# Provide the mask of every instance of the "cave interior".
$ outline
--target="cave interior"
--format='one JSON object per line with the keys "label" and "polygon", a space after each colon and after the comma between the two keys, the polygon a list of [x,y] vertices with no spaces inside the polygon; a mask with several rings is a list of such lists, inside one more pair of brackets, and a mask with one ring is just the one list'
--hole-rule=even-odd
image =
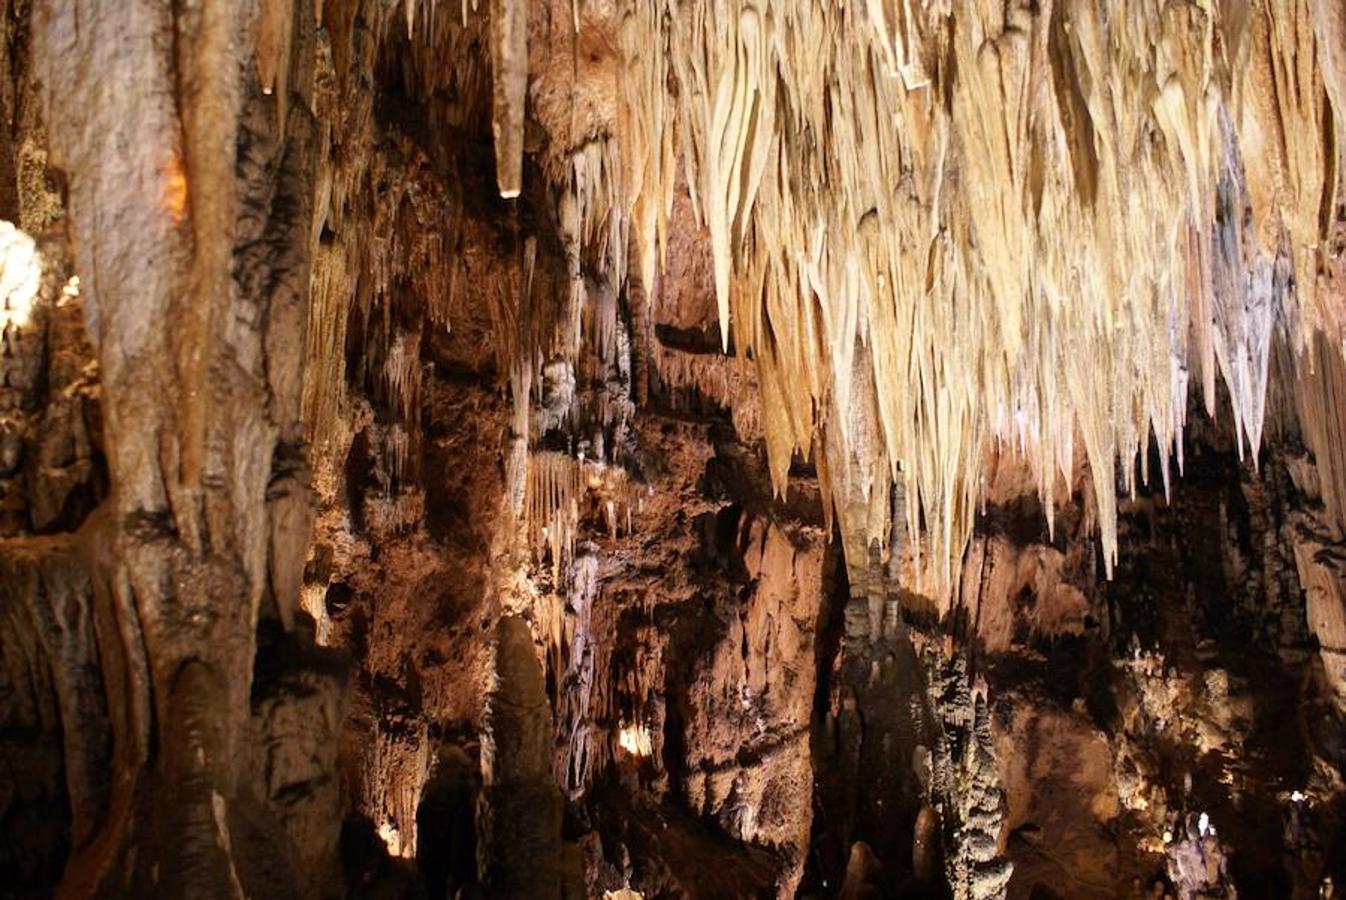
{"label": "cave interior", "polygon": [[6,0],[0,3],[0,898],[375,898],[379,900],[747,898],[1334,898],[1346,883],[1346,3],[1329,0]]}

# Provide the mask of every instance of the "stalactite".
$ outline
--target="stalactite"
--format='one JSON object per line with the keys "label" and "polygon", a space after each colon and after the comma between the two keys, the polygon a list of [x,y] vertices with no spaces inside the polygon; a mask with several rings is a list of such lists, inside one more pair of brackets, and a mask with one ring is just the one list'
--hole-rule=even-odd
{"label": "stalactite", "polygon": [[[1189,379],[1195,378],[1214,414],[1216,372],[1228,387],[1241,444],[1258,454],[1271,332],[1288,328],[1301,352],[1308,334],[1343,315],[1316,294],[1317,244],[1332,208],[1342,116],[1325,102],[1340,97],[1340,14],[1320,0],[1265,4],[1127,2],[1106,15],[1084,0],[1056,0],[1033,11],[980,2],[956,17],[940,4],[873,2],[843,13],[826,4],[699,0],[684,8],[659,0],[639,0],[619,17],[620,70],[613,131],[542,151],[539,161],[555,195],[571,287],[565,304],[502,286],[497,327],[501,372],[528,365],[530,390],[541,386],[540,361],[555,355],[575,363],[586,340],[611,361],[613,300],[624,291],[631,303],[634,396],[644,399],[644,313],[666,245],[667,221],[680,171],[685,173],[693,208],[710,233],[721,336],[754,373],[731,389],[724,371],[652,346],[667,386],[719,402],[740,383],[757,382],[761,404],[728,403],[740,434],[764,436],[777,490],[783,490],[792,457],[820,451],[819,470],[846,529],[882,543],[891,526],[874,520],[872,497],[901,482],[907,531],[928,535],[912,547],[933,557],[936,580],[953,579],[975,512],[983,458],[992,446],[1024,455],[1031,463],[1051,528],[1058,483],[1072,484],[1078,443],[1091,472],[1106,566],[1116,557],[1116,493],[1150,477],[1146,448],[1153,434],[1167,490],[1173,454],[1180,468]],[[490,115],[501,191],[515,190],[527,80],[526,4],[500,0],[483,16],[437,15],[432,4],[406,4],[408,91],[429,103],[434,121],[456,128]],[[344,247],[358,305],[385,309],[393,293],[388,259],[416,255],[414,293],[430,298],[434,322],[448,325],[460,271],[453,203],[439,228],[414,194],[415,222],[403,215],[399,173],[370,154],[345,154],[330,180],[328,223],[335,231],[351,211],[375,210],[375,239]],[[357,104],[342,112],[360,141],[369,141],[371,113]],[[490,69],[469,51],[474,42],[490,51]],[[393,27],[385,10],[371,24],[376,33]],[[391,174],[387,201],[371,189]],[[371,53],[355,39],[346,53]]]}
{"label": "stalactite", "polygon": [[[1313,0],[1317,39],[1317,45],[1324,84],[1330,103],[1326,108],[1330,112],[1336,131],[1335,149],[1336,157],[1335,163],[1329,158],[1327,162],[1334,165],[1333,171],[1339,181],[1346,175],[1346,8],[1332,0]],[[1328,190],[1334,189],[1330,177],[1325,185]],[[1330,205],[1327,212],[1335,212]]]}
{"label": "stalactite", "polygon": [[495,141],[497,180],[500,195],[505,198],[517,198],[522,188],[522,164],[524,133],[525,100],[528,77],[527,25],[529,4],[524,0],[492,0],[490,9],[493,92],[492,123]]}
{"label": "stalactite", "polygon": [[558,607],[564,604],[565,610],[558,610],[558,618],[563,616],[565,625],[549,637],[557,659],[555,670],[563,674],[557,684],[552,707],[558,711],[558,733],[564,740],[558,744],[555,766],[558,784],[573,798],[580,796],[590,785],[593,775],[602,771],[607,761],[604,754],[606,747],[595,721],[598,712],[595,691],[601,691],[602,678],[606,673],[599,665],[598,654],[611,649],[596,645],[594,622],[595,604],[599,601],[601,587],[598,575],[598,555],[581,548],[572,565],[565,594],[557,597]]}
{"label": "stalactite", "polygon": [[[387,447],[395,458],[409,451],[408,435],[418,429],[423,327],[451,327],[455,284],[462,261],[454,251],[461,239],[462,220],[459,205],[449,201],[443,179],[434,173],[424,151],[400,132],[381,132],[374,120],[371,100],[348,71],[323,72],[316,104],[328,131],[322,136],[328,152],[318,178],[318,200],[313,233],[315,252],[313,307],[308,322],[303,410],[306,433],[319,454],[325,453],[344,400],[348,377],[361,377],[358,372],[346,373],[347,333],[353,320],[373,340],[364,358],[379,367],[372,379],[410,431]],[[425,303],[425,326],[411,331],[393,326],[394,312],[413,302]],[[355,44],[350,52],[373,52],[369,44]],[[321,63],[335,66],[338,60],[323,57]]]}
{"label": "stalactite", "polygon": [[291,43],[294,18],[294,0],[262,0],[256,24],[256,54],[261,88],[265,94],[275,94],[277,106],[277,120],[283,135],[287,112]]}
{"label": "stalactite", "polygon": [[1308,0],[1260,4],[1249,25],[1246,48],[1247,61],[1235,86],[1240,139],[1258,243],[1265,255],[1273,255],[1283,234],[1288,240],[1301,310],[1296,345],[1301,351],[1314,330],[1325,317],[1318,306],[1317,281],[1320,216],[1326,203],[1329,208],[1336,185],[1325,181],[1332,168],[1323,155],[1334,141],[1324,128],[1331,115],[1324,115],[1322,73],[1319,67],[1312,11]]}
{"label": "stalactite", "polygon": [[389,345],[383,366],[383,378],[394,408],[402,422],[414,426],[419,420],[420,389],[422,370],[420,355],[421,335],[420,331],[408,332],[399,330]]}

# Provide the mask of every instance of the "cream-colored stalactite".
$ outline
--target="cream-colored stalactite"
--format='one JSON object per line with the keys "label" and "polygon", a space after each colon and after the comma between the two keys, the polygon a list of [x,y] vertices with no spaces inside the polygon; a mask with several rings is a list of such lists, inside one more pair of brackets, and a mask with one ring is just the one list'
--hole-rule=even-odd
{"label": "cream-colored stalactite", "polygon": [[410,332],[399,330],[388,345],[383,368],[383,376],[387,391],[399,416],[399,422],[408,423],[419,420],[421,372],[421,331]]}
{"label": "cream-colored stalactite", "polygon": [[667,117],[669,102],[665,88],[666,59],[664,41],[657,39],[650,43],[637,2],[623,19],[621,37],[626,69],[622,80],[623,100],[618,109],[619,142],[614,149],[618,155],[625,154],[624,169],[629,178],[622,201],[631,211],[634,258],[629,261],[639,267],[639,283],[647,289],[655,283],[655,277],[666,246],[667,219],[672,206],[676,172],[676,154]]}
{"label": "cream-colored stalactite", "polygon": [[[768,148],[774,133],[775,97],[769,89],[777,82],[771,69],[768,42],[772,38],[770,16],[753,3],[715,2],[698,5],[690,45],[695,115],[700,115],[698,133],[703,139],[699,183],[704,213],[711,240],[722,341],[727,349],[729,341],[731,272],[734,265],[734,248],[741,245],[767,161]],[[734,21],[734,27],[725,28],[726,19]]]}
{"label": "cream-colored stalactite", "polygon": [[1301,310],[1301,329],[1296,345],[1302,346],[1325,315],[1318,307],[1317,272],[1320,256],[1320,218],[1336,187],[1327,178],[1334,168],[1325,155],[1334,141],[1324,133],[1331,114],[1325,115],[1325,94],[1314,29],[1314,16],[1308,0],[1262,0],[1251,24],[1248,64],[1241,69],[1240,136],[1260,247],[1265,255],[1273,256],[1282,237],[1288,238]]}

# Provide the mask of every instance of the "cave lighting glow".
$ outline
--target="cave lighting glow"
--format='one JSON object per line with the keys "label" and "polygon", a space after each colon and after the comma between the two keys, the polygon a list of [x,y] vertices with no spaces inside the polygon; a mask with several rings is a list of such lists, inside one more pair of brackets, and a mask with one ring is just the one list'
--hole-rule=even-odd
{"label": "cave lighting glow", "polygon": [[8,333],[11,328],[21,328],[29,322],[40,283],[41,271],[41,259],[33,238],[9,222],[0,221],[0,332]]}
{"label": "cave lighting glow", "polygon": [[620,729],[618,737],[618,743],[627,753],[635,757],[644,758],[650,756],[652,752],[652,745],[649,730],[642,725],[636,724],[624,724]]}

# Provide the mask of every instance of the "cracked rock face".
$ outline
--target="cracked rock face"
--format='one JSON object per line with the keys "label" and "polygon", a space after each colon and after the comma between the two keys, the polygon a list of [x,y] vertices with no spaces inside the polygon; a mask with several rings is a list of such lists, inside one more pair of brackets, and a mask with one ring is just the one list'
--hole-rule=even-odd
{"label": "cracked rock face", "polygon": [[17,897],[824,898],[1326,897],[1346,880],[1346,21],[1335,0],[982,2],[759,0],[503,0],[460,6],[429,0],[159,4],[144,0],[14,0],[0,8],[0,730],[0,894]]}

